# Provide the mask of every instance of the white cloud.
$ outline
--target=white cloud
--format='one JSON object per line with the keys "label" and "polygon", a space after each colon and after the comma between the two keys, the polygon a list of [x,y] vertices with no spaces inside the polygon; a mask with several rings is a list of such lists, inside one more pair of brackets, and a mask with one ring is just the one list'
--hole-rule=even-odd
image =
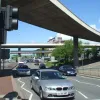
{"label": "white cloud", "polygon": [[89,26],[95,29],[97,29],[97,28],[95,24],[93,24],[91,25]]}
{"label": "white cloud", "polygon": [[49,37],[49,39],[52,39],[54,37]]}
{"label": "white cloud", "polygon": [[100,31],[100,28],[96,28],[98,27],[94,24],[93,24],[89,26],[95,29],[95,30]]}
{"label": "white cloud", "polygon": [[67,40],[73,38],[70,36],[59,33],[57,33],[56,37],[62,37],[63,40]]}

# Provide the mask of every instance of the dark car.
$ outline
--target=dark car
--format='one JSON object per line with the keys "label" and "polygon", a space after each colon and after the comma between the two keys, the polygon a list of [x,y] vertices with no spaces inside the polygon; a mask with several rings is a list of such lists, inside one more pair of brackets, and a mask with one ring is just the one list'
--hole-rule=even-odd
{"label": "dark car", "polygon": [[46,69],[46,65],[43,63],[42,62],[39,66],[39,69]]}
{"label": "dark car", "polygon": [[34,61],[35,66],[36,65],[39,65],[39,60],[38,59]]}
{"label": "dark car", "polygon": [[76,69],[70,65],[64,65],[60,67],[59,70],[63,75],[72,76],[76,76],[77,74]]}

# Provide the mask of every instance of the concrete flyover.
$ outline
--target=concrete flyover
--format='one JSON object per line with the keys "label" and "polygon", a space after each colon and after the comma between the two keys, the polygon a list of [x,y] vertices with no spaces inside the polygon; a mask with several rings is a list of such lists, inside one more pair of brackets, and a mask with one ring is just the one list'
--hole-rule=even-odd
{"label": "concrete flyover", "polygon": [[19,9],[19,20],[20,20],[27,23],[41,27],[49,30],[64,34],[71,36],[73,36],[74,52],[74,65],[77,67],[79,65],[78,58],[78,38],[86,39],[88,40],[100,42],[100,32],[92,28],[76,16],[61,3],[57,0],[8,0],[2,0],[5,5],[5,1],[7,1],[7,3],[15,7],[18,7]]}
{"label": "concrete flyover", "polygon": [[[39,44],[1,44],[1,47],[4,48],[53,48],[64,45],[62,44],[46,44],[48,43],[42,44],[43,43]],[[96,47],[100,47],[100,44],[83,44],[82,46],[85,48]],[[18,51],[20,51],[19,49]]]}
{"label": "concrete flyover", "polygon": [[[8,3],[9,4],[11,5],[19,8],[19,20],[23,21],[30,24],[34,25],[51,30],[57,32],[68,35],[89,40],[100,42],[100,33],[94,29],[89,26],[76,16],[62,4],[61,5],[60,1],[56,0],[9,0]],[[4,4],[6,0],[3,0],[3,2]]]}
{"label": "concrete flyover", "polygon": [[9,52],[11,53],[9,54],[19,54],[17,53],[25,54],[30,54],[43,53],[51,53],[52,51],[51,50],[39,51],[33,50],[35,51],[31,50],[25,50],[19,51],[15,50],[17,51],[14,50]]}
{"label": "concrete flyover", "polygon": [[55,47],[63,45],[64,44],[1,44],[1,47],[4,48],[55,48]]}

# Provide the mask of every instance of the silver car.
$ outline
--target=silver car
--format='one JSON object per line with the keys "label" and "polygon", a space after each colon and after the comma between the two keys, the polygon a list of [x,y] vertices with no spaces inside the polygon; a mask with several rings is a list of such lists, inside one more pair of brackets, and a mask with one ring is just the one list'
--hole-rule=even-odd
{"label": "silver car", "polygon": [[22,65],[16,68],[17,73],[15,74],[20,75],[30,75],[31,73],[31,72],[30,68],[26,65]]}
{"label": "silver car", "polygon": [[70,98],[74,99],[75,95],[75,88],[73,84],[68,80],[62,76],[62,75],[59,71],[51,69],[40,69],[35,72],[34,73],[31,77],[30,83],[31,85],[31,89],[34,89],[39,95],[41,100],[45,99],[43,98],[51,99],[55,99],[66,98]]}

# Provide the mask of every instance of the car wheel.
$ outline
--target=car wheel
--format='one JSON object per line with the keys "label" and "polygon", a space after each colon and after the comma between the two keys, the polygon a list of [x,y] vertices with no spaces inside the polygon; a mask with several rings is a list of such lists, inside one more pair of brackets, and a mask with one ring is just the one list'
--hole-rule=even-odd
{"label": "car wheel", "polygon": [[66,76],[66,73],[63,73],[64,76]]}
{"label": "car wheel", "polygon": [[14,74],[18,77],[19,77],[19,74],[18,73]]}
{"label": "car wheel", "polygon": [[44,100],[43,93],[42,89],[40,88],[39,94],[40,98],[40,100]]}

